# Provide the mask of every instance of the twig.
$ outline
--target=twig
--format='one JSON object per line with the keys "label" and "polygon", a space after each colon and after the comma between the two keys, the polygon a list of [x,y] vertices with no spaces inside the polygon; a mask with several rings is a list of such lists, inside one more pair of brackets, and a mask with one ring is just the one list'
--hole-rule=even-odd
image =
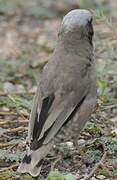
{"label": "twig", "polygon": [[30,94],[35,94],[35,91],[27,91],[29,92],[25,91],[23,92],[11,92],[13,93],[9,92],[0,92],[0,96],[4,96],[13,95],[17,95]]}
{"label": "twig", "polygon": [[61,157],[58,157],[51,165],[51,171],[53,171],[55,167],[55,166],[61,159]]}
{"label": "twig", "polygon": [[12,169],[16,169],[18,166],[18,164],[14,164],[9,167],[2,168],[0,169],[0,173],[4,171],[7,171]]}
{"label": "twig", "polygon": [[[14,133],[18,132],[27,131],[28,129],[28,127],[16,127],[18,128],[9,129],[5,129],[7,130],[3,132],[3,134],[0,134],[0,136],[4,136],[4,134],[8,133]],[[6,137],[8,137],[7,135]]]}
{"label": "twig", "polygon": [[[5,121],[0,121],[0,127],[5,125],[17,123],[26,124],[30,121],[28,120],[3,120]],[[1,120],[1,119],[0,118],[0,120]]]}
{"label": "twig", "polygon": [[101,37],[99,38],[105,38],[108,39],[106,38],[110,39],[114,38],[114,40],[117,35],[117,32],[111,33],[113,32],[103,32],[105,33],[101,33],[97,34]]}
{"label": "twig", "polygon": [[20,131],[24,131],[28,129],[27,127],[19,127],[15,128],[6,130],[5,134],[6,133],[12,132],[12,133]]}
{"label": "twig", "polygon": [[0,112],[0,115],[19,115],[17,113],[13,112],[6,112],[2,111],[4,112]]}
{"label": "twig", "polygon": [[91,172],[90,172],[88,176],[87,176],[82,180],[90,180],[90,179],[94,174],[100,166],[103,166],[103,162],[105,159],[107,155],[107,151],[104,145],[102,143],[103,149],[103,151],[104,153],[101,159],[95,166]]}
{"label": "twig", "polygon": [[5,148],[10,146],[14,146],[15,144],[15,146],[19,144],[20,143],[10,143],[4,144],[0,143],[0,148]]}
{"label": "twig", "polygon": [[24,119],[26,119],[25,116],[29,117],[27,116],[29,116],[27,112],[27,114],[22,113],[24,112],[20,113],[19,112],[18,110],[16,114],[16,112],[8,112],[2,111],[4,112],[0,112],[1,117],[2,116],[10,115],[13,116],[11,115],[18,116],[19,115],[20,116]]}
{"label": "twig", "polygon": [[11,137],[9,136],[4,134],[0,134],[0,137],[3,137],[9,139]]}

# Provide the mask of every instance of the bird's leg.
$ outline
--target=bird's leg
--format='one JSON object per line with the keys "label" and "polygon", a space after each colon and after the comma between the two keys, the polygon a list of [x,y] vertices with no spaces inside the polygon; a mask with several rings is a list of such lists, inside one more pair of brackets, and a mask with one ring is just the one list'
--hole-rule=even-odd
{"label": "bird's leg", "polygon": [[79,150],[78,140],[78,136],[75,136],[73,142],[76,149]]}

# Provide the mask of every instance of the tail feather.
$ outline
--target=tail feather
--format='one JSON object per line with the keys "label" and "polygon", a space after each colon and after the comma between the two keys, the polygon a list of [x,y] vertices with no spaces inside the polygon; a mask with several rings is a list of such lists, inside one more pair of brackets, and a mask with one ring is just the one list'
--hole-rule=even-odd
{"label": "tail feather", "polygon": [[40,173],[41,168],[43,160],[48,153],[52,147],[53,145],[53,141],[49,142],[48,144],[44,145],[43,145],[38,149],[35,151],[30,150],[30,149],[28,146],[27,152],[23,159],[23,160],[19,166],[17,170],[18,172],[23,173],[28,173],[32,176],[35,177],[39,175]]}
{"label": "tail feather", "polygon": [[19,173],[29,173],[31,176],[36,177],[40,174],[41,168],[41,164],[40,166],[36,166],[31,169],[30,170],[30,166],[26,165],[28,164],[21,163],[17,170]]}
{"label": "tail feather", "polygon": [[40,173],[41,169],[41,165],[40,167],[35,166],[32,170],[29,171],[29,174],[33,177],[37,177]]}

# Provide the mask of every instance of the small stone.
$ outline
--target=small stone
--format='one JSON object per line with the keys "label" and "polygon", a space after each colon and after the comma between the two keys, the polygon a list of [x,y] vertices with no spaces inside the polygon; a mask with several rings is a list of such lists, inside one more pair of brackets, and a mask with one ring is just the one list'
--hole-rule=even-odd
{"label": "small stone", "polygon": [[37,86],[34,86],[30,88],[32,89],[29,90],[29,92],[35,92],[36,94]]}
{"label": "small stone", "polygon": [[98,179],[102,180],[106,178],[104,175],[100,175],[96,176]]}
{"label": "small stone", "polygon": [[10,82],[5,82],[3,85],[4,91],[7,92],[14,92],[16,90],[14,85]]}
{"label": "small stone", "polygon": [[66,141],[66,145],[70,148],[73,148],[73,143],[69,141],[67,143]]}
{"label": "small stone", "polygon": [[21,92],[25,92],[25,89],[23,85],[20,84],[16,85],[15,85],[17,93],[18,91]]}
{"label": "small stone", "polygon": [[21,112],[19,113],[25,116],[29,116],[29,114],[27,110],[26,109],[22,109],[18,111]]}
{"label": "small stone", "polygon": [[113,114],[116,115],[117,115],[117,108],[114,108],[112,111]]}
{"label": "small stone", "polygon": [[5,82],[3,85],[4,91],[8,93],[19,92],[25,92],[25,89],[23,85],[19,84],[14,84],[10,82]]}
{"label": "small stone", "polygon": [[3,111],[8,112],[9,112],[9,108],[8,108],[4,106],[2,108]]}
{"label": "small stone", "polygon": [[117,129],[113,129],[111,132],[112,135],[117,135]]}
{"label": "small stone", "polygon": [[111,118],[110,121],[114,123],[117,123],[117,117],[113,117],[115,118]]}
{"label": "small stone", "polygon": [[84,139],[80,139],[79,141],[78,139],[78,145],[84,145],[86,141]]}
{"label": "small stone", "polygon": [[37,42],[37,44],[40,44],[38,45],[43,46],[47,44],[47,37],[43,35],[42,35],[40,36],[39,37],[39,38]]}
{"label": "small stone", "polygon": [[64,147],[68,147],[67,148],[72,150],[73,149],[74,149],[73,143],[69,141],[68,142],[62,143],[60,144]]}
{"label": "small stone", "polygon": [[91,180],[98,180],[94,177],[92,177]]}

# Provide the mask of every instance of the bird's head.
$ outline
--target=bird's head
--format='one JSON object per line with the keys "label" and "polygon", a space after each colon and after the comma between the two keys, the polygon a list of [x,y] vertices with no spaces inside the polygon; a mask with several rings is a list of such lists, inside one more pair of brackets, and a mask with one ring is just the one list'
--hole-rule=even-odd
{"label": "bird's head", "polygon": [[76,9],[71,11],[66,15],[64,16],[59,33],[59,36],[62,38],[70,38],[71,36],[71,40],[75,40],[86,39],[88,38],[90,43],[92,43],[93,30],[92,23],[92,14],[89,10],[81,9]]}

